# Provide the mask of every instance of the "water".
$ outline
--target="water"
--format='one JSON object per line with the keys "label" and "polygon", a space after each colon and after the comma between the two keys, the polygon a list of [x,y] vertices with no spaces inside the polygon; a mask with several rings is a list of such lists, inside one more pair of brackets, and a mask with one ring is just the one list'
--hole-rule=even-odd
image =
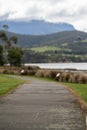
{"label": "water", "polygon": [[32,64],[24,64],[27,66],[28,65],[35,66],[39,66],[40,68],[51,69],[72,69],[83,70],[87,70],[87,63],[36,63]]}

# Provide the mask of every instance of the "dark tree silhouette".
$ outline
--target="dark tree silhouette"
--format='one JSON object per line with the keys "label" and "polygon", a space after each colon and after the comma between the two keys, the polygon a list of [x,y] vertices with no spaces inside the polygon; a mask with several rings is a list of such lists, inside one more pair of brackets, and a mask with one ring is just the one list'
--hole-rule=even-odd
{"label": "dark tree silhouette", "polygon": [[4,61],[3,54],[3,48],[0,44],[0,66],[4,65]]}
{"label": "dark tree silhouette", "polygon": [[10,27],[6,24],[5,24],[2,26],[5,31],[7,31],[9,28]]}
{"label": "dark tree silhouette", "polygon": [[2,44],[4,48],[4,52],[2,53],[4,53],[4,57],[5,61],[9,62],[11,66],[12,65],[17,66],[21,65],[21,59],[23,55],[23,54],[22,50],[15,45],[16,43],[17,45],[17,37],[15,36],[10,37],[12,38],[8,38],[8,37],[4,31],[1,31],[0,34],[0,39],[6,43],[5,46],[2,41]]}

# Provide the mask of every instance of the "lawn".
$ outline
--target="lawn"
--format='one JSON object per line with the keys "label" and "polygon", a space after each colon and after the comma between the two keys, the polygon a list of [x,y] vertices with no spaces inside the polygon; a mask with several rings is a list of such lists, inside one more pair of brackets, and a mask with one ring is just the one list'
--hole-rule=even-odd
{"label": "lawn", "polygon": [[87,102],[87,84],[83,84],[69,83],[62,83],[67,86],[68,86],[77,92],[77,93],[83,100]]}
{"label": "lawn", "polygon": [[54,51],[56,51],[57,49],[57,51],[62,49],[54,46],[44,46],[42,47],[37,47],[31,48],[32,51],[39,52]]}
{"label": "lawn", "polygon": [[1,75],[0,73],[0,95],[6,94],[7,93],[11,90],[13,89],[24,82],[23,80],[11,77],[7,75]]}

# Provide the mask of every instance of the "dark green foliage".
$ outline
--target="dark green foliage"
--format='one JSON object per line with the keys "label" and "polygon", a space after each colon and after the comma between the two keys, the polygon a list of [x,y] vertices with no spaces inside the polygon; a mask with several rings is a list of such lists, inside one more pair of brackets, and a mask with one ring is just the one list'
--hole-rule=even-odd
{"label": "dark green foliage", "polygon": [[[13,45],[17,43],[17,37],[15,36],[11,36],[11,37],[10,39],[4,31],[0,31],[0,38],[2,41],[3,49],[1,45],[0,47],[0,65],[3,65],[4,64],[3,59],[4,61],[4,58],[6,63],[10,63],[12,65],[16,66],[20,66],[21,64],[21,59],[23,55],[23,53],[21,49],[17,47],[16,48],[16,44],[15,46]],[[4,42],[6,44],[3,44],[3,40]],[[3,54],[4,52],[4,56],[3,58]]]}
{"label": "dark green foliage", "polygon": [[[15,39],[16,42],[16,39],[14,38],[10,38],[15,35],[18,39],[18,44],[23,48],[25,48],[24,53],[23,63],[30,62],[35,63],[48,62],[46,63],[53,62],[87,62],[87,33],[82,32],[78,31],[69,31],[67,32],[62,32],[49,35],[34,36],[32,35],[22,35],[11,33],[7,33],[8,37],[11,39]],[[30,48],[33,47],[42,47],[45,46],[54,46],[52,47],[60,48],[60,50],[51,51],[47,51],[43,52],[44,53],[30,51]],[[15,42],[11,40],[12,44],[13,43]],[[14,46],[16,46],[15,43]]]}
{"label": "dark green foliage", "polygon": [[4,63],[3,52],[3,48],[0,44],[0,65],[1,67]]}
{"label": "dark green foliage", "polygon": [[8,39],[8,38],[5,32],[4,31],[0,31],[0,39],[1,39],[5,41],[9,40]]}
{"label": "dark green foliage", "polygon": [[[77,45],[73,43],[75,43],[77,40],[77,42],[82,40],[87,39],[87,33],[82,32],[78,31],[64,31],[66,32],[61,32],[48,35],[23,35],[11,33],[7,33],[7,34],[9,38],[15,35],[18,39],[18,43],[20,46],[25,48],[26,47],[34,47],[38,46],[37,47],[50,45],[54,45],[59,47],[60,46],[64,43],[71,43],[75,45]],[[79,41],[78,36],[82,37],[81,38]]]}
{"label": "dark green foliage", "polygon": [[16,36],[12,36],[10,39],[12,42],[16,44],[18,39],[17,38]]}
{"label": "dark green foliage", "polygon": [[9,26],[6,24],[5,24],[2,26],[4,30],[8,30]]}
{"label": "dark green foliage", "polygon": [[11,47],[8,52],[8,60],[11,66],[20,66],[21,64],[21,59],[23,55],[23,53],[21,49],[19,49],[21,48]]}
{"label": "dark green foliage", "polygon": [[[17,36],[18,38],[18,44],[23,48],[25,48],[24,52],[24,56],[23,61],[24,63],[29,62],[35,63],[40,62],[38,63],[44,62],[48,62],[46,63],[53,62],[87,62],[87,33],[82,32],[78,31],[70,31],[66,32],[62,32],[49,35],[42,35],[38,36],[30,35],[21,35],[15,34],[16,38]],[[52,46],[58,48],[60,48],[60,50],[50,51],[49,50],[44,52],[45,53],[35,52],[31,52],[30,49],[32,47],[42,47],[44,46]],[[12,37],[14,34],[10,33],[7,34],[9,35],[7,36]],[[29,52],[28,50],[29,48]]]}
{"label": "dark green foliage", "polygon": [[23,61],[22,59],[23,63],[49,63],[53,62],[51,63],[55,62],[53,63],[60,62],[83,62],[87,61],[87,56],[85,55],[76,55],[78,54],[74,55],[65,53],[61,51],[62,52],[58,52],[56,53],[52,51],[42,53],[38,53],[30,50],[28,51],[29,50],[24,50],[24,52]]}
{"label": "dark green foliage", "polygon": [[24,51],[23,62],[26,63],[41,63],[49,61],[48,60],[48,59],[47,55],[46,55],[42,53],[36,53],[30,50],[31,51]]}
{"label": "dark green foliage", "polygon": [[[82,40],[87,39],[87,33],[82,32],[78,31],[70,31],[66,32],[62,32],[49,35],[33,36],[35,35],[17,35],[18,39],[18,44],[22,46],[20,47],[34,47],[38,46],[37,47],[41,46],[54,45],[60,47],[63,43],[67,43],[71,44],[70,43],[74,44],[74,46],[78,44],[78,42],[80,42]],[[81,40],[78,40],[78,36],[81,36]]]}

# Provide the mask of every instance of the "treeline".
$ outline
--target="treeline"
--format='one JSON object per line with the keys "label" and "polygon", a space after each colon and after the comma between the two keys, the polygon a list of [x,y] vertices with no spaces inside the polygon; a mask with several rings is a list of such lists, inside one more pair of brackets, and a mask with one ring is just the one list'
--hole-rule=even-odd
{"label": "treeline", "polygon": [[69,53],[65,52],[67,53],[60,51],[61,52],[57,51],[49,51],[41,53],[40,52],[36,52],[29,50],[24,50],[24,55],[22,61],[24,63],[45,63],[60,62],[87,62],[87,54],[83,55],[85,54],[81,55],[83,54],[78,54],[78,55],[73,53],[72,51],[71,53],[67,52]]}
{"label": "treeline", "polygon": [[[25,48],[26,46],[26,48],[29,47],[27,48],[32,47],[45,46],[49,45],[60,46],[64,43],[69,43],[69,44],[71,43],[75,45],[73,46],[78,45],[74,42],[77,41],[77,42],[79,41],[87,39],[87,33],[82,32],[78,31],[69,31],[67,32],[61,32],[48,35],[25,35],[15,34],[17,36],[18,38],[18,43],[20,46]],[[7,32],[7,34],[9,37],[13,35],[14,35],[13,33]]]}

